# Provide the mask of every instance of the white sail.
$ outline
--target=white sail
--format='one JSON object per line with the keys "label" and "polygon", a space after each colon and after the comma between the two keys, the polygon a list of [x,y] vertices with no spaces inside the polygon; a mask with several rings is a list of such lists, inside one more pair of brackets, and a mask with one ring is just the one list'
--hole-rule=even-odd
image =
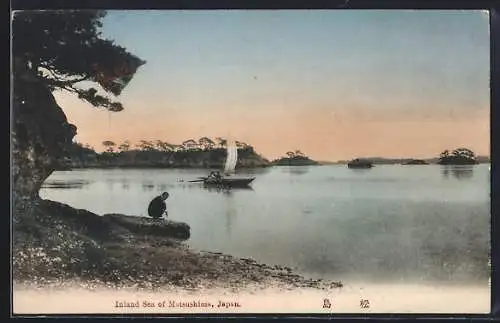
{"label": "white sail", "polygon": [[236,143],[232,141],[230,143],[228,140],[227,147],[227,153],[226,160],[224,168],[224,173],[229,174],[233,173],[235,169],[237,162],[238,156]]}

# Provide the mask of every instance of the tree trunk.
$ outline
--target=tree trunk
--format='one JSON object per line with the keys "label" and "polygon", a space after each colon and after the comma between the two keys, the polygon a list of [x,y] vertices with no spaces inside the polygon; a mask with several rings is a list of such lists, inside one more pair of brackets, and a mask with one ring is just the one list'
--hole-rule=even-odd
{"label": "tree trunk", "polygon": [[47,177],[51,174],[66,155],[67,150],[70,146],[73,138],[76,133],[76,127],[68,123],[66,116],[45,84],[32,72],[26,69],[22,60],[16,60],[14,70],[12,110],[11,142],[12,172],[12,198],[15,210],[27,203],[33,202],[39,199],[39,189]]}

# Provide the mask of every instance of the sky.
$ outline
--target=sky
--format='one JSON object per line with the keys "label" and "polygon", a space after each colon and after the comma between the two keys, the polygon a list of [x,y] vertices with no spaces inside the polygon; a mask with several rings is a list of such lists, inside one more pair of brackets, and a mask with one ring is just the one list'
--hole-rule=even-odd
{"label": "sky", "polygon": [[441,151],[466,146],[481,155],[489,155],[489,19],[487,13],[479,11],[325,10],[215,10],[211,11],[109,11],[103,22],[103,37],[111,39],[146,61],[119,97],[125,108],[122,112],[112,113],[94,108],[70,94],[56,92],[55,96],[71,122],[78,127],[77,141],[89,144],[100,152],[104,139],[116,142],[160,139],[177,144],[189,139],[229,137],[251,144],[260,153],[271,160],[284,155],[287,151],[299,149],[314,160],[331,161],[371,156],[424,158],[438,156]]}

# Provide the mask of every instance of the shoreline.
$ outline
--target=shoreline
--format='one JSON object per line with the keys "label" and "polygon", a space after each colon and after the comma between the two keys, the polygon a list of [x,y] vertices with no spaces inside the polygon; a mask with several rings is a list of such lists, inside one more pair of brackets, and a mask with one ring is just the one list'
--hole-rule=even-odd
{"label": "shoreline", "polygon": [[[55,169],[55,171],[68,171],[75,170],[98,169],[170,169],[193,170],[205,170],[218,169],[221,167],[211,167],[189,166],[152,165],[101,165],[97,166],[86,166],[60,167]],[[256,166],[238,167],[237,170],[242,170],[265,169],[275,167],[309,167],[332,166],[343,166],[347,167],[347,163],[327,162],[318,162],[317,164],[283,165],[272,164]],[[417,164],[386,163],[380,163],[374,162],[373,166],[440,166],[444,167],[449,166],[471,167],[479,165],[492,164],[489,162],[481,162],[474,164],[467,165],[463,164],[441,164],[437,163]]]}
{"label": "shoreline", "polygon": [[13,279],[15,284],[36,288],[51,286],[70,287],[74,281],[90,289],[106,286],[121,288],[131,287],[139,291],[156,291],[164,288],[171,289],[203,290],[220,288],[231,291],[245,290],[251,287],[259,289],[270,286],[280,289],[293,289],[310,288],[320,290],[340,289],[344,284],[337,281],[307,278],[294,272],[290,267],[260,263],[250,258],[240,258],[218,252],[200,251],[191,248],[183,242],[189,239],[189,227],[186,223],[169,221],[159,222],[152,219],[115,214],[98,215],[88,211],[75,209],[68,205],[48,200],[40,200],[34,207],[33,214],[21,216],[17,214],[14,225],[13,246],[12,254],[13,262]]}
{"label": "shoreline", "polygon": [[[216,167],[203,167],[195,165],[191,166],[186,165],[186,166],[157,165],[88,165],[86,166],[77,166],[59,167],[54,170],[57,171],[62,171],[84,169],[188,169],[205,170],[216,169],[220,169],[220,166]],[[276,165],[260,165],[258,166],[237,167],[236,169],[259,169],[268,168]]]}

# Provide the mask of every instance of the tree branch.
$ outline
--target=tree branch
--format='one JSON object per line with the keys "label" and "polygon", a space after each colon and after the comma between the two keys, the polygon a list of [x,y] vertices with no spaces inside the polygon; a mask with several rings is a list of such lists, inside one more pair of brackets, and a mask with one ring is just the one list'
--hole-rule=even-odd
{"label": "tree branch", "polygon": [[86,80],[88,80],[92,77],[90,75],[86,75],[80,78],[69,80],[65,80],[61,78],[65,76],[60,76],[50,67],[44,64],[42,65],[41,63],[40,67],[41,67],[47,71],[52,75],[53,79],[47,78],[43,78],[52,84],[54,86],[62,87],[75,84]]}

